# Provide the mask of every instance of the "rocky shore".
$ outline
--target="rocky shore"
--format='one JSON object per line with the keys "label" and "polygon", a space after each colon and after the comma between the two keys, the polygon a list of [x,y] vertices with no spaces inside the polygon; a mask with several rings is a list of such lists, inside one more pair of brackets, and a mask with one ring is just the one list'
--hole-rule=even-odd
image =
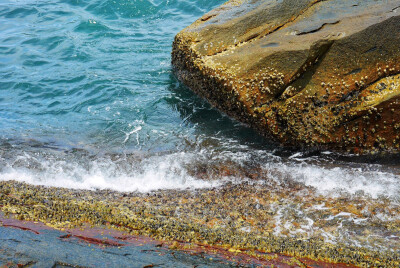
{"label": "rocky shore", "polygon": [[[209,161],[218,148],[201,162],[181,162],[188,177],[204,182],[213,182],[199,188],[175,189],[175,180],[170,190],[120,192],[109,190],[80,190],[36,185],[0,178],[0,267],[127,267],[133,264],[138,267],[232,267],[400,267],[400,204],[398,185],[389,194],[389,189],[399,177],[397,160],[390,161],[389,174],[375,166],[361,165],[362,157],[342,164],[349,168],[341,174],[341,165],[330,165],[337,159],[316,157],[305,162],[302,154],[293,154],[278,160],[271,166],[266,164],[274,161],[275,154],[267,158],[258,152],[230,162],[239,153],[232,149],[228,157]],[[232,0],[203,16],[176,36],[173,46],[172,63],[178,78],[190,88],[229,115],[249,125],[260,133],[283,144],[302,148],[325,149],[365,154],[380,152],[398,154],[400,146],[399,97],[400,85],[400,4],[398,0],[377,1],[373,0],[284,0],[280,1],[266,0]],[[45,156],[34,161],[29,158],[15,159],[14,163],[5,162],[4,166],[23,171],[27,169],[39,175],[33,183],[48,183],[53,179],[40,172],[47,164]],[[69,158],[60,153],[60,163],[73,160],[77,163],[87,158]],[[328,172],[333,176],[352,177],[348,180],[324,180]],[[128,161],[116,166],[116,174],[121,166],[141,166],[143,162],[138,164]],[[14,150],[7,150],[2,159],[13,159]],[[70,176],[79,181],[81,168]],[[295,176],[290,174],[303,168],[308,170]],[[183,175],[172,168],[169,172],[174,176]],[[319,173],[308,181],[306,173]],[[157,172],[150,178],[164,179]],[[149,169],[158,168],[157,163],[145,167]],[[137,170],[128,168],[124,176]],[[186,185],[184,176],[177,184]],[[265,162],[255,161],[255,154]],[[291,161],[297,161],[295,165],[284,165]],[[312,169],[320,164],[324,169]],[[379,175],[367,176],[368,171]]]}
{"label": "rocky shore", "polygon": [[381,1],[368,1],[345,0],[338,1],[300,0],[268,1],[264,0],[244,1],[231,0],[203,16],[176,36],[173,46],[172,63],[178,78],[191,89],[208,100],[213,105],[229,115],[249,125],[265,136],[290,146],[347,151],[357,153],[398,152],[400,143],[399,103],[400,83],[400,4],[397,0]]}
{"label": "rocky shore", "polygon": [[400,263],[400,246],[398,238],[400,234],[399,209],[395,202],[388,200],[378,200],[359,197],[326,197],[318,195],[313,189],[294,183],[281,184],[265,179],[261,181],[256,179],[239,183],[230,183],[216,188],[195,190],[169,190],[146,193],[124,193],[109,191],[88,191],[36,186],[11,181],[0,183],[0,211],[15,219],[40,222],[49,227],[64,231],[69,228],[77,228],[86,226],[109,228],[166,242],[167,248],[187,251],[194,250],[222,255],[226,254],[228,261],[241,254],[247,257],[248,264],[260,263],[260,265],[275,264],[304,267],[308,264],[319,264],[326,268],[330,262],[346,266],[376,266],[397,267]]}

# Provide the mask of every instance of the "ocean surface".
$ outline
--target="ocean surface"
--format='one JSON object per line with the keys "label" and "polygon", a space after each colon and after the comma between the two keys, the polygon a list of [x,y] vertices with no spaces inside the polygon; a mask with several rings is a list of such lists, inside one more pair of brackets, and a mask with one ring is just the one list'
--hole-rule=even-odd
{"label": "ocean surface", "polygon": [[363,195],[373,198],[386,198],[398,204],[400,195],[400,158],[371,160],[328,152],[310,153],[287,150],[257,135],[254,131],[222,114],[177,81],[172,71],[170,54],[174,35],[205,13],[223,3],[223,0],[52,0],[0,0],[0,180],[17,180],[35,184],[87,189],[111,189],[119,191],[138,191],[143,192],[160,189],[216,187],[230,181],[240,182],[249,179],[250,170],[261,170],[265,178],[279,182],[294,181],[316,189],[321,195]]}

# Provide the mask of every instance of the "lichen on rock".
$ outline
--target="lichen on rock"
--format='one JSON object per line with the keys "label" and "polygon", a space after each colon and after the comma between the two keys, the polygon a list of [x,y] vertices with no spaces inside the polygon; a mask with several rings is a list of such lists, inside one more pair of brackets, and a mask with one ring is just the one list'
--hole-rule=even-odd
{"label": "lichen on rock", "polygon": [[387,152],[399,152],[399,135],[400,51],[400,2],[395,0],[380,2],[369,0],[360,2],[351,0],[333,1],[303,0],[259,1],[230,1],[206,14],[176,36],[173,44],[172,61],[177,77],[186,85],[225,113],[249,125],[262,134],[286,145],[351,151],[356,153]]}

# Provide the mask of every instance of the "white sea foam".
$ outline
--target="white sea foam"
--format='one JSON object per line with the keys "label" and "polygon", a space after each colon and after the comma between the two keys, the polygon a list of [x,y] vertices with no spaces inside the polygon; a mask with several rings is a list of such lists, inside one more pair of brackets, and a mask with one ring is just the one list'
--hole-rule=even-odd
{"label": "white sea foam", "polygon": [[125,159],[114,160],[104,157],[94,160],[82,160],[78,161],[58,159],[49,159],[37,158],[33,155],[27,154],[18,157],[11,163],[2,169],[0,173],[0,180],[6,181],[13,180],[30,183],[30,184],[90,190],[101,189],[109,189],[119,191],[134,191],[145,192],[162,189],[188,189],[215,187],[220,185],[223,181],[208,181],[197,179],[189,175],[186,170],[182,167],[185,162],[189,161],[194,155],[183,153],[177,153],[164,156],[151,156],[145,159],[132,161]]}
{"label": "white sea foam", "polygon": [[[336,196],[345,194],[356,195],[365,195],[374,198],[384,197],[398,200],[400,196],[400,173],[398,168],[393,168],[393,170],[385,169],[382,165],[375,164],[344,162],[331,160],[318,157],[309,157],[305,156],[301,153],[297,153],[291,156],[286,159],[272,154],[268,152],[256,151],[250,153],[248,152],[235,153],[229,152],[222,153],[223,157],[234,161],[239,165],[245,162],[258,163],[260,164],[265,175],[266,179],[274,181],[279,184],[284,184],[288,181],[294,181],[314,188],[319,194]],[[325,152],[324,155],[331,155],[331,152]]]}
{"label": "white sea foam", "polygon": [[[275,156],[270,153],[245,150],[234,152],[227,150],[216,152],[205,148],[191,152],[173,152],[161,154],[139,155],[129,155],[119,154],[104,156],[90,155],[86,152],[64,152],[47,150],[31,151],[18,150],[7,155],[0,156],[0,180],[14,180],[27,182],[31,184],[64,187],[78,189],[110,189],[120,191],[138,191],[143,192],[162,189],[176,189],[216,187],[223,184],[228,180],[236,184],[244,181],[243,174],[231,174],[229,178],[212,171],[214,165],[229,163],[228,168],[233,167],[232,172],[239,166],[239,170],[255,167],[262,173],[260,183],[270,181],[283,185],[288,181],[292,181],[313,187],[319,194],[328,195],[358,194],[377,198],[384,196],[397,201],[400,195],[400,177],[397,172],[392,172],[385,171],[374,165],[363,164],[359,167],[353,164],[320,164],[309,161],[294,159],[286,159]],[[203,180],[193,175],[192,169],[200,166],[211,170],[207,176],[209,180]],[[133,131],[141,125],[135,125]]]}
{"label": "white sea foam", "polygon": [[[145,123],[141,120],[135,120],[134,124],[133,122],[134,129],[126,133],[125,134],[125,138],[123,142],[124,144],[129,140],[131,135],[136,133],[136,141],[138,146],[140,144],[139,139],[139,131],[142,130],[142,125]],[[133,124],[129,124],[130,128],[132,125]]]}
{"label": "white sea foam", "polygon": [[400,176],[393,173],[376,170],[371,171],[347,166],[328,167],[321,165],[305,163],[282,163],[267,164],[267,168],[271,174],[305,184],[305,185],[314,187],[320,194],[331,194],[335,195],[342,194],[362,194],[377,198],[381,196],[396,198],[400,197]]}

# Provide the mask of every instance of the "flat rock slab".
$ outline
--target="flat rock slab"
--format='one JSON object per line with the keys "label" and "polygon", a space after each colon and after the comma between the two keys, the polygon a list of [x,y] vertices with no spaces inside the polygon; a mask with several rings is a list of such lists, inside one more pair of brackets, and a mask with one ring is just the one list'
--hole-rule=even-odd
{"label": "flat rock slab", "polygon": [[232,267],[233,263],[214,256],[203,254],[188,254],[182,251],[171,250],[149,238],[136,236],[114,237],[120,232],[113,230],[96,228],[68,230],[62,231],[50,228],[41,223],[36,223],[4,218],[0,213],[0,267],[127,267],[212,267]]}
{"label": "flat rock slab", "polygon": [[400,112],[399,106],[400,74],[400,0],[377,1],[334,0],[264,0],[240,1],[232,0],[206,14],[177,35],[173,44],[172,63],[179,79],[186,85],[225,113],[249,125],[265,136],[270,137],[286,145],[350,151],[358,153],[369,153],[379,151],[399,152]]}

